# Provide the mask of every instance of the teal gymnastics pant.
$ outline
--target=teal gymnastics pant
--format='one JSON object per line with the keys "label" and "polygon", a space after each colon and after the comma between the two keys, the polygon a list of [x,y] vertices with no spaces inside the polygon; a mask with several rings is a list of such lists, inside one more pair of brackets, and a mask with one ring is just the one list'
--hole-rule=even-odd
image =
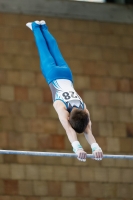
{"label": "teal gymnastics pant", "polygon": [[57,43],[55,39],[48,30],[46,24],[42,25],[39,25],[34,22],[32,24],[32,28],[35,39],[39,54],[40,58],[40,64],[42,73],[44,76],[48,84],[57,79],[67,79],[73,82],[72,72],[64,59],[58,47]]}

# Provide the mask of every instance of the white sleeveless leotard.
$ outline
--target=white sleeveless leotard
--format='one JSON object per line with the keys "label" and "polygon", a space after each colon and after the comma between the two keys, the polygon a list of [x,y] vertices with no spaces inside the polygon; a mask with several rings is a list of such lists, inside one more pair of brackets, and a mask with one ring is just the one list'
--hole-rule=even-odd
{"label": "white sleeveless leotard", "polygon": [[50,83],[50,86],[49,84],[52,93],[53,101],[54,103],[57,99],[58,100],[62,101],[65,105],[69,113],[70,111],[71,113],[72,108],[75,107],[80,109],[84,109],[84,103],[81,98],[76,92],[74,89],[73,85],[71,81],[66,79],[57,79]]}

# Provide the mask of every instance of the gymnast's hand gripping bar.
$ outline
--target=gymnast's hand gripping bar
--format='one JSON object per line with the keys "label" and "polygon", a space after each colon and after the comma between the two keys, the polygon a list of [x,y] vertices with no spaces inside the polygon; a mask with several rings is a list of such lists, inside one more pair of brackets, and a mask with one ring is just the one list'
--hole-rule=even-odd
{"label": "gymnast's hand gripping bar", "polygon": [[[43,152],[27,151],[23,151],[7,150],[0,150],[0,154],[9,154],[20,155],[35,156],[43,156],[58,157],[75,157],[76,159],[77,155],[73,153],[65,153],[49,152]],[[107,155],[103,155],[103,158],[118,159],[129,159],[129,160],[133,159],[133,155],[109,155],[105,154]],[[87,154],[87,158],[93,158],[95,157],[91,154]]]}

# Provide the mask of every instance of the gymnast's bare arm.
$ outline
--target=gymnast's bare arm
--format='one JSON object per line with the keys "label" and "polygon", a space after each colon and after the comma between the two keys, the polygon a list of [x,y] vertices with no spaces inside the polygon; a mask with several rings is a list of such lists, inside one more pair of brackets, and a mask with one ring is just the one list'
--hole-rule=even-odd
{"label": "gymnast's bare arm", "polygon": [[60,121],[66,132],[70,142],[72,143],[73,142],[76,140],[77,140],[77,136],[74,130],[73,128],[72,130],[71,124],[70,126],[68,119],[69,121],[69,114],[65,107],[65,106],[62,102],[57,100],[57,101],[54,102],[54,107],[58,115]]}
{"label": "gymnast's bare arm", "polygon": [[[97,144],[95,139],[92,133],[92,128],[91,127],[92,125],[91,120],[90,120],[84,132],[85,137],[87,141],[90,145],[91,146],[93,144]],[[98,147],[95,151],[92,152],[94,156],[94,159],[99,160],[101,160],[103,157],[103,153],[101,149],[101,148]],[[89,116],[90,116],[89,112],[85,107],[85,109]]]}
{"label": "gymnast's bare arm", "polygon": [[[60,121],[65,130],[69,140],[71,144],[75,141],[78,141],[76,132],[75,131],[71,126],[68,120],[69,120],[69,112],[67,111],[65,106],[64,103],[63,104],[60,100],[56,100],[58,101],[55,101],[53,105],[58,115]],[[77,154],[79,159],[86,159],[86,152],[83,150],[78,150]]]}

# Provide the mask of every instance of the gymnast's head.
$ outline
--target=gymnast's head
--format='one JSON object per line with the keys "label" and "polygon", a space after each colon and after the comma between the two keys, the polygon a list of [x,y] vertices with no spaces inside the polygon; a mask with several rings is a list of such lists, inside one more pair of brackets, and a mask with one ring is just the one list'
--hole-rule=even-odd
{"label": "gymnast's head", "polygon": [[78,133],[83,133],[85,130],[88,124],[90,119],[89,120],[89,116],[88,113],[84,110],[76,108],[73,108],[71,112],[70,113],[69,118],[69,122],[73,129]]}

